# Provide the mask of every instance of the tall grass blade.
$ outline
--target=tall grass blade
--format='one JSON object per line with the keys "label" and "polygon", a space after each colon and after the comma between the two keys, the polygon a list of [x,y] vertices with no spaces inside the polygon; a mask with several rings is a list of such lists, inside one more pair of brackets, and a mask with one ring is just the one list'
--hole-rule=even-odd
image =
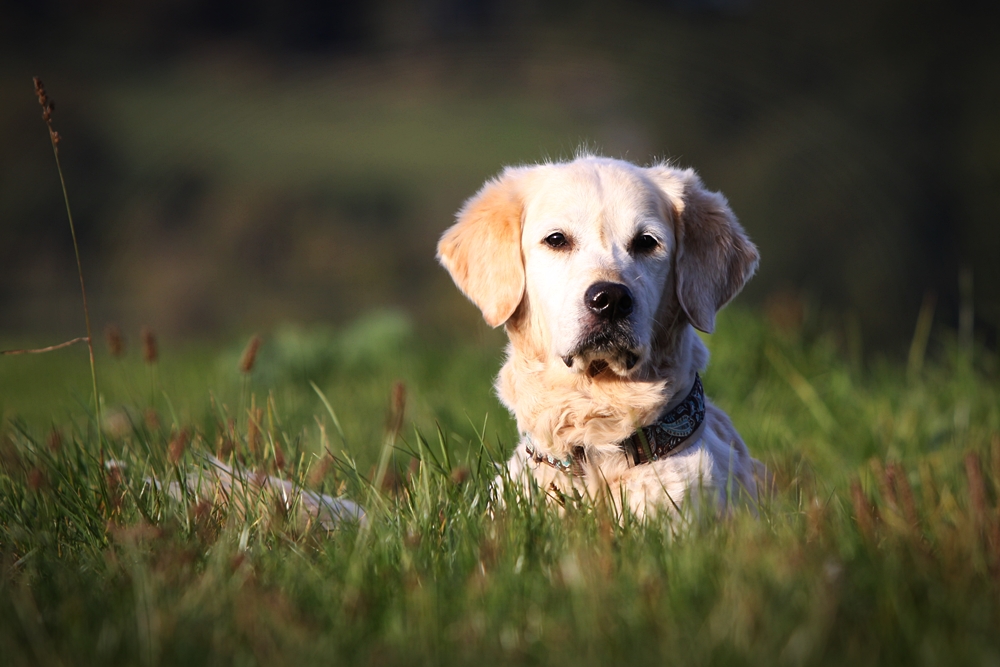
{"label": "tall grass blade", "polygon": [[913,336],[909,350],[907,368],[907,377],[912,383],[916,380],[922,370],[925,360],[927,347],[932,327],[936,303],[936,295],[929,291],[924,298],[918,316]]}
{"label": "tall grass blade", "polygon": [[346,439],[344,431],[336,414],[332,406],[327,398],[320,388],[316,384],[316,383],[310,380],[309,384],[319,397],[331,418],[341,438],[342,442],[346,445]]}
{"label": "tall grass blade", "polygon": [[812,384],[773,346],[767,346],[766,355],[780,376],[788,383],[799,398],[804,403],[825,433],[830,433],[835,425],[835,421],[826,405],[819,396]]}

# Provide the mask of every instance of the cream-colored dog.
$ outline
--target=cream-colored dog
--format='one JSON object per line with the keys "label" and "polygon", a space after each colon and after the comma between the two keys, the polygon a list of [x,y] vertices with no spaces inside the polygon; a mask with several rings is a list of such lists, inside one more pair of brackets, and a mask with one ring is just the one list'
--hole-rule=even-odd
{"label": "cream-colored dog", "polygon": [[712,332],[717,311],[739,292],[757,266],[758,254],[721,194],[707,191],[695,172],[660,164],[645,169],[614,159],[584,156],[570,162],[507,169],[467,202],[438,244],[438,257],[461,290],[479,307],[490,326],[505,325],[510,342],[495,388],[516,419],[522,437],[509,463],[510,479],[536,483],[558,500],[566,496],[609,497],[619,510],[625,505],[638,516],[663,508],[674,512],[707,493],[723,508],[742,492],[755,499],[754,461],[726,414],[705,400],[698,373],[707,365],[708,351],[695,331]]}

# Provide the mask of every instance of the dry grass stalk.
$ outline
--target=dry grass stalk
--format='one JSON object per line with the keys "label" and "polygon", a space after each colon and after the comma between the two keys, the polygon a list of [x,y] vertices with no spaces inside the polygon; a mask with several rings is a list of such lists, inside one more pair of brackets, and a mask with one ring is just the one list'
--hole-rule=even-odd
{"label": "dry grass stalk", "polygon": [[95,361],[88,304],[75,228],[64,177],[59,157],[59,145],[61,137],[54,129],[52,122],[52,116],[54,109],[54,102],[48,98],[43,82],[36,76],[33,80],[36,95],[42,108],[42,116],[48,130],[59,177],[71,233],[81,290],[84,313],[92,380],[93,396],[95,407],[96,422],[98,426],[97,433],[99,446],[102,438],[100,427],[102,421]]}
{"label": "dry grass stalk", "polygon": [[284,471],[286,462],[285,456],[281,447],[277,439],[274,439],[272,443],[273,446],[274,460],[277,470]]}
{"label": "dry grass stalk", "polygon": [[918,464],[918,471],[920,479],[922,507],[926,516],[933,517],[938,506],[938,495],[934,476],[930,465],[925,459]]}
{"label": "dry grass stalk", "polygon": [[263,419],[263,410],[259,408],[251,407],[249,414],[247,436],[247,445],[252,455],[259,457],[261,446],[261,432],[260,425]]}
{"label": "dry grass stalk", "polygon": [[1000,483],[1000,432],[993,434],[991,438],[991,450],[992,478],[994,481],[994,485]]}
{"label": "dry grass stalk", "polygon": [[123,495],[121,470],[116,464],[109,467],[106,466],[105,481],[108,492],[108,497],[110,504],[109,510],[113,515],[119,512]]}
{"label": "dry grass stalk", "polygon": [[875,537],[874,520],[872,509],[868,500],[864,493],[859,480],[855,479],[851,482],[850,494],[855,517],[859,530],[866,541],[873,542]]}
{"label": "dry grass stalk", "polygon": [[892,462],[889,465],[901,509],[906,520],[914,529],[918,529],[920,522],[911,485],[910,485],[906,472],[898,462]]}
{"label": "dry grass stalk", "polygon": [[391,439],[395,439],[402,427],[405,413],[406,403],[406,385],[401,381],[396,381],[392,388],[390,410],[387,421],[386,429],[388,435]]}
{"label": "dry grass stalk", "polygon": [[985,485],[982,473],[980,458],[976,452],[969,452],[965,458],[965,467],[968,480],[968,488],[973,516],[977,531],[983,531],[989,519]]}
{"label": "dry grass stalk", "polygon": [[930,335],[933,323],[937,295],[929,290],[925,295],[919,312],[908,356],[907,369],[907,375],[911,382],[917,380],[923,367]]}
{"label": "dry grass stalk", "polygon": [[158,359],[158,345],[156,335],[150,327],[144,326],[141,330],[140,335],[142,343],[143,353],[143,358],[146,363],[151,365],[157,363]]}
{"label": "dry grass stalk", "polygon": [[990,524],[987,541],[990,558],[990,566],[994,577],[1000,576],[1000,521],[995,515]]}
{"label": "dry grass stalk", "polygon": [[989,558],[989,565],[994,576],[1000,575],[1000,519],[997,515],[997,511],[989,506],[980,457],[976,452],[968,452],[965,458],[965,465],[969,486],[970,501],[975,529],[982,539]]}
{"label": "dry grass stalk", "polygon": [[259,336],[255,335],[249,341],[242,354],[238,369],[244,374],[249,374],[253,369],[262,340]]}
{"label": "dry grass stalk", "polygon": [[233,440],[228,433],[220,433],[217,440],[216,456],[223,461],[227,461],[235,449]]}
{"label": "dry grass stalk", "polygon": [[116,324],[108,324],[105,329],[105,337],[111,357],[120,358],[124,355],[126,346],[124,337],[120,327]]}
{"label": "dry grass stalk", "polygon": [[88,338],[84,337],[80,337],[58,344],[42,348],[28,349],[19,349],[0,351],[0,355],[14,356],[24,354],[36,354],[49,352],[65,348],[81,342],[87,342]]}
{"label": "dry grass stalk", "polygon": [[811,542],[822,538],[824,533],[824,528],[827,521],[825,504],[818,497],[814,497],[806,503],[805,513],[807,532],[807,541]]}

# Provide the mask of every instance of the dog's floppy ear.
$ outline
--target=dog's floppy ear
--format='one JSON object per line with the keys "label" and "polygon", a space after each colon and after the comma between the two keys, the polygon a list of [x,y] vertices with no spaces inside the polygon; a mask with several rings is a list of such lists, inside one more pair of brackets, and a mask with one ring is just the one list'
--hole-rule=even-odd
{"label": "dog's floppy ear", "polygon": [[738,293],[756,270],[759,258],[757,249],[747,236],[721,193],[708,191],[692,169],[681,170],[662,165],[649,168],[648,174],[664,192],[675,215],[676,225],[677,249],[675,258],[677,294],[680,304],[692,325],[703,332],[710,333],[714,330],[716,313]]}
{"label": "dog's floppy ear", "polygon": [[448,271],[461,291],[480,308],[487,323],[494,328],[503,324],[512,316],[520,303],[525,289],[525,276],[520,244],[523,204],[517,189],[517,170],[508,169],[498,178],[487,182],[479,192],[467,201],[457,215],[457,223],[445,232],[437,246],[437,258]]}

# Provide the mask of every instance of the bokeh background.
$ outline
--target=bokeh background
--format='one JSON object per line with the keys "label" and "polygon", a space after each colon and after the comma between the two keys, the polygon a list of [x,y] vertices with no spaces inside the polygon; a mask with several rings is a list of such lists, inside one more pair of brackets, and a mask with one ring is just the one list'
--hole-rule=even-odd
{"label": "bokeh background", "polygon": [[97,327],[113,320],[132,332],[145,323],[170,338],[217,339],[286,323],[340,325],[373,311],[389,311],[436,335],[482,336],[486,327],[434,262],[434,243],[464,199],[504,165],[571,157],[579,146],[642,163],[665,157],[698,169],[709,186],[723,191],[763,253],[761,269],[740,302],[763,308],[778,323],[813,319],[865,349],[904,355],[922,303],[933,303],[935,322],[995,346],[1000,316],[1000,18],[994,2],[727,0],[592,2],[468,0],[150,0],[1,0],[0,22],[0,335],[17,338],[80,335],[79,293],[59,184],[30,77],[41,76],[56,104],[55,121]]}

